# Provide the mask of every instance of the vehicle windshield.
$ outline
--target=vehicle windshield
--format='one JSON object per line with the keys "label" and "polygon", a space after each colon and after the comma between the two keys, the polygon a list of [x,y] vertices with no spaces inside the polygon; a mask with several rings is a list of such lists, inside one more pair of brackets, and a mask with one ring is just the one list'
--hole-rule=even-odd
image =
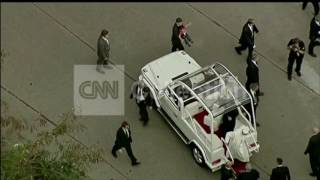
{"label": "vehicle windshield", "polygon": [[[213,116],[215,117],[221,114],[229,111],[236,108],[239,104],[246,104],[250,102],[250,98],[243,87],[235,78],[225,67],[220,64],[214,64],[214,65],[202,68],[202,69],[194,73],[188,75],[179,80],[188,86],[205,104],[212,113]],[[193,95],[185,95],[183,99],[184,100],[193,98]]]}

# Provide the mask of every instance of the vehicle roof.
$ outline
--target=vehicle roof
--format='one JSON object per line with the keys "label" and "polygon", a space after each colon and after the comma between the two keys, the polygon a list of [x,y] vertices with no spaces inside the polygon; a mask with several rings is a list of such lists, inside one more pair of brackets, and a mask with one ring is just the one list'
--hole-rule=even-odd
{"label": "vehicle roof", "polygon": [[196,71],[202,67],[191,57],[185,52],[183,51],[177,51],[172,53],[171,53],[161,57],[147,64],[142,68],[142,72],[153,84],[157,90],[160,90],[166,87],[169,83],[173,82],[174,79]]}

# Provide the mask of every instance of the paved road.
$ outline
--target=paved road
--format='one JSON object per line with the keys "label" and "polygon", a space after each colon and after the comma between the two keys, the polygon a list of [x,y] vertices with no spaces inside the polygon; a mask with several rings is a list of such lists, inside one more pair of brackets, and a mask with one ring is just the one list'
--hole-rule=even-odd
{"label": "paved road", "polygon": [[[239,56],[234,52],[242,26],[248,17],[254,17],[260,32],[256,37],[257,50],[260,59],[262,88],[265,93],[261,100],[257,115],[261,126],[258,130],[261,152],[253,157],[253,164],[261,173],[261,180],[266,180],[278,156],[282,157],[290,168],[295,180],[312,180],[308,175],[310,169],[307,159],[303,154],[307,139],[311,134],[310,129],[315,125],[320,126],[320,60],[306,55],[304,61],[301,78],[295,76],[292,82],[287,81],[285,71],[288,53],[285,47],[289,39],[296,36],[300,37],[308,44],[308,34],[312,11],[312,7],[308,6],[305,12],[301,10],[301,4],[293,3],[144,3],[28,3],[21,4],[9,3],[1,3],[1,48],[8,53],[1,71],[1,97],[6,100],[20,112],[31,111],[24,116],[33,117],[31,107],[41,112],[53,121],[57,121],[61,113],[72,110],[73,104],[73,66],[79,64],[94,64],[96,60],[95,47],[97,37],[103,27],[109,29],[112,47],[111,55],[113,64],[125,64],[125,95],[129,97],[130,86],[139,73],[140,68],[148,62],[168,53],[170,49],[170,40],[172,24],[177,16],[192,22],[190,32],[195,42],[194,46],[185,50],[198,61],[200,65],[207,65],[217,61],[222,62],[244,82],[245,78],[246,55]],[[125,98],[125,116],[132,125],[134,142],[133,149],[142,166],[132,168],[126,155],[120,155],[119,159],[114,159],[109,152],[113,143],[116,130],[123,118],[118,116],[105,116],[101,117],[91,116],[81,117],[80,121],[88,127],[86,134],[73,134],[76,138],[86,145],[98,143],[107,150],[105,162],[94,167],[90,173],[93,178],[98,180],[111,179],[153,179],[157,180],[170,179],[219,179],[219,172],[213,174],[195,164],[189,150],[156,112],[150,111],[151,120],[148,127],[143,127],[138,120],[137,108],[132,100]],[[320,49],[316,47],[316,53],[320,56]],[[21,105],[22,101],[29,106]]]}

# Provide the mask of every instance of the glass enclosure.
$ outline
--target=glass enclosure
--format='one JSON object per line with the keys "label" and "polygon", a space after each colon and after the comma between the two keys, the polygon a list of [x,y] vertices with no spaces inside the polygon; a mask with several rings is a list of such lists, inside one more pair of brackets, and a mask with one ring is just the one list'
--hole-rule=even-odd
{"label": "glass enclosure", "polygon": [[237,106],[241,104],[246,104],[250,102],[250,98],[243,87],[227,69],[223,65],[219,64],[215,64],[210,66],[205,67],[193,73],[183,77],[173,82],[172,88],[177,95],[182,98],[185,106],[197,100],[192,93],[188,89],[183,87],[178,81],[182,82],[190,88],[204,103],[211,112],[214,117],[229,111]]}

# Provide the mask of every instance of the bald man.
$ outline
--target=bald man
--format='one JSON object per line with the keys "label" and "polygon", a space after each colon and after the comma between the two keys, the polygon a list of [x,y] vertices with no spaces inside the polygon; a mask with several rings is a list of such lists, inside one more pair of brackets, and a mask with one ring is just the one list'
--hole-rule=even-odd
{"label": "bald man", "polygon": [[308,143],[307,147],[304,153],[305,155],[308,154],[309,154],[309,158],[312,171],[310,174],[310,176],[318,176],[318,180],[319,179],[320,169],[320,132],[319,128],[314,127],[313,130],[314,135],[311,136]]}

